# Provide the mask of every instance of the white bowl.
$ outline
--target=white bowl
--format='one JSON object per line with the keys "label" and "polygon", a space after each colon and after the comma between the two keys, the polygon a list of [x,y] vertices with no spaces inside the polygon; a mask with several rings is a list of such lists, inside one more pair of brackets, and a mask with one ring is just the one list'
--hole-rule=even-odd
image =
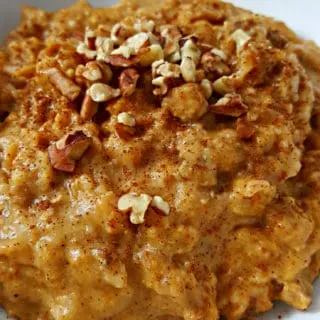
{"label": "white bowl", "polygon": [[[304,1],[298,0],[229,0],[229,1],[239,6],[250,9],[258,13],[262,13],[284,21],[292,28],[302,36],[315,41],[320,45],[320,33],[317,25],[320,17],[320,0],[306,0]],[[76,0],[0,0],[0,42],[4,37],[18,23],[20,15],[20,5],[33,5],[48,10],[56,10],[72,4]],[[277,304],[273,310],[260,317],[259,320],[274,320],[278,319],[287,320],[320,320],[320,278],[316,283],[313,298],[313,303],[309,310],[305,312],[300,312],[296,311],[282,303]],[[89,0],[93,5],[102,6],[109,6],[118,2],[117,0]],[[7,319],[0,309],[0,320]]]}

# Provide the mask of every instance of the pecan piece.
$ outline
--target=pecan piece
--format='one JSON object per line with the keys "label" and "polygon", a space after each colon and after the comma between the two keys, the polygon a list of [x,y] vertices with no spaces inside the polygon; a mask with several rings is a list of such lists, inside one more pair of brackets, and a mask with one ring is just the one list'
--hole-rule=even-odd
{"label": "pecan piece", "polygon": [[173,25],[165,25],[160,27],[161,38],[163,46],[164,54],[168,61],[172,62],[176,62],[180,60],[181,60],[179,41],[180,40],[182,36],[182,32],[181,31],[177,26]]}
{"label": "pecan piece", "polygon": [[239,117],[240,116],[248,111],[248,106],[243,103],[240,95],[238,94],[226,94],[223,98],[219,99],[214,105],[210,105],[209,110],[214,113],[229,116],[235,117]]}
{"label": "pecan piece", "polygon": [[92,100],[92,98],[87,94],[86,94],[82,103],[80,114],[81,118],[86,121],[91,120],[98,110],[98,103]]}
{"label": "pecan piece", "polygon": [[158,60],[152,63],[152,74],[153,78],[156,78],[158,76],[163,76],[167,78],[179,78],[181,74],[180,66],[176,64],[170,63],[163,60]]}
{"label": "pecan piece", "polygon": [[89,146],[91,142],[91,138],[84,134],[83,131],[76,131],[75,133],[67,135],[58,141],[50,145],[48,149],[49,159],[51,164],[53,168],[60,171],[72,173],[75,169],[76,161],[80,159]]}
{"label": "pecan piece", "polygon": [[116,55],[110,55],[108,59],[110,64],[117,67],[129,67],[139,62],[139,58],[136,56],[132,56],[129,58],[124,57],[123,55],[118,54]]}
{"label": "pecan piece", "polygon": [[207,99],[209,99],[212,95],[213,91],[211,82],[207,79],[203,79],[200,84],[206,98]]}
{"label": "pecan piece", "polygon": [[136,129],[133,127],[125,125],[120,123],[116,123],[115,126],[115,130],[119,138],[125,141],[128,141],[132,139],[136,133]]}
{"label": "pecan piece", "polygon": [[90,29],[87,28],[85,32],[85,43],[89,50],[95,50],[96,48],[95,43],[96,39],[96,35],[94,31]]}
{"label": "pecan piece", "polygon": [[156,86],[157,87],[153,90],[153,94],[157,96],[158,95],[166,95],[170,89],[181,84],[181,80],[177,78],[169,78],[162,76],[160,76],[152,80],[152,85]]}
{"label": "pecan piece", "polygon": [[130,222],[133,224],[140,224],[144,223],[145,215],[152,200],[152,197],[146,194],[142,194],[138,195],[139,194],[131,192],[133,193],[124,194],[118,201],[118,209],[123,212],[126,212],[131,211],[130,216]]}
{"label": "pecan piece", "polygon": [[51,68],[49,69],[43,70],[42,73],[48,76],[50,80],[61,93],[70,100],[73,101],[78,97],[81,91],[81,88],[77,85],[57,68]]}
{"label": "pecan piece", "polygon": [[181,54],[182,60],[185,58],[191,58],[195,64],[197,66],[200,60],[201,52],[194,42],[194,39],[190,38],[185,41],[181,49]]}
{"label": "pecan piece", "polygon": [[216,77],[216,76],[220,76],[229,74],[231,71],[229,67],[224,61],[221,57],[221,55],[214,54],[211,50],[211,52],[207,52],[201,56],[201,65],[204,70],[207,74],[211,74]]}
{"label": "pecan piece", "polygon": [[98,102],[106,102],[110,100],[119,96],[120,95],[120,91],[119,89],[115,89],[105,84],[101,83],[95,83],[87,90],[87,94],[91,97],[93,101]]}
{"label": "pecan piece", "polygon": [[182,76],[186,83],[187,82],[195,82],[196,80],[196,65],[194,61],[189,57],[186,57],[182,59],[182,60],[180,68],[181,68],[181,72]]}
{"label": "pecan piece", "polygon": [[236,129],[237,137],[241,139],[247,139],[251,138],[254,134],[256,130],[254,126],[248,122],[245,118],[238,118],[236,122]]}
{"label": "pecan piece", "polygon": [[134,116],[129,112],[123,112],[119,114],[118,114],[117,118],[117,122],[126,126],[133,127],[136,125],[136,120]]}
{"label": "pecan piece", "polygon": [[170,207],[168,203],[162,197],[158,196],[155,196],[152,198],[151,205],[155,210],[156,208],[156,212],[159,212],[161,215],[168,216],[170,212]]}
{"label": "pecan piece", "polygon": [[101,80],[103,76],[102,72],[97,62],[93,61],[91,61],[86,64],[82,73],[82,76],[87,80],[93,82]]}
{"label": "pecan piece", "polygon": [[119,78],[119,84],[120,90],[123,96],[128,96],[132,94],[136,88],[137,82],[140,76],[136,69],[132,68],[128,68],[130,69],[125,69],[121,74]]}
{"label": "pecan piece", "polygon": [[238,54],[242,49],[248,42],[251,38],[248,33],[247,33],[241,29],[237,29],[231,36],[231,38],[236,44]]}

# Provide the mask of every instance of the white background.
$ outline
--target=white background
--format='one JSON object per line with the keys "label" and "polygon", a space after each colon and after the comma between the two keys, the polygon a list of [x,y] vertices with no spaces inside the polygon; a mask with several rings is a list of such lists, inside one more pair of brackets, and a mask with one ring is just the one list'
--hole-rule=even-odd
{"label": "white background", "polygon": [[[302,36],[306,38],[315,40],[320,46],[320,0],[228,0],[239,6],[250,9],[258,13],[262,13],[284,21],[292,28]],[[75,0],[0,0],[0,41],[4,38],[8,31],[13,28],[19,22],[19,9],[22,4],[34,5],[49,10],[55,10],[72,4]],[[300,312],[292,311],[289,307],[282,304],[278,304],[275,310],[258,319],[261,320],[277,320],[280,314],[283,320],[320,320],[320,281],[318,281],[314,294],[313,303],[308,312]],[[100,6],[110,5],[116,3],[116,0],[92,0],[91,3]],[[0,315],[0,320],[4,318]],[[154,0],[158,2],[163,0]]]}

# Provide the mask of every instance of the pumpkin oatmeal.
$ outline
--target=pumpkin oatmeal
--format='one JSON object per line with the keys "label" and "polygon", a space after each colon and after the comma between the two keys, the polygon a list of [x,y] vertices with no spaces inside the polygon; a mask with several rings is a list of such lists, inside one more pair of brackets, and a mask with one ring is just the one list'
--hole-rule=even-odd
{"label": "pumpkin oatmeal", "polygon": [[275,300],[281,300],[299,310],[306,310],[311,303],[312,285],[320,270],[320,52],[314,43],[301,40],[282,23],[215,0],[182,0],[152,1],[127,0],[112,8],[92,8],[82,0],[72,7],[51,14],[31,7],[23,8],[21,24],[10,33],[0,53],[0,190],[0,303],[10,315],[22,320],[148,320],[189,320],[248,319],[271,309]]}

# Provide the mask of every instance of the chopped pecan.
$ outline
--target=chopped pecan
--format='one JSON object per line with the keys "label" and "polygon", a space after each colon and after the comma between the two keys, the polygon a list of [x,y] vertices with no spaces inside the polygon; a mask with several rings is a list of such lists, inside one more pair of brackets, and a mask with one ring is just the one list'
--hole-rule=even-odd
{"label": "chopped pecan", "polygon": [[107,83],[111,82],[113,75],[113,73],[110,66],[104,62],[102,61],[97,61],[97,63],[101,71],[103,76],[102,75],[103,83]]}
{"label": "chopped pecan", "polygon": [[212,96],[213,91],[211,81],[207,79],[203,79],[200,84],[203,90],[204,94],[207,100],[208,99]]}
{"label": "chopped pecan", "polygon": [[192,59],[194,62],[196,66],[197,66],[200,60],[201,52],[192,39],[188,39],[183,45],[181,49],[181,55],[182,59],[187,58],[187,57]]}
{"label": "chopped pecan", "polygon": [[244,118],[238,118],[236,122],[236,131],[238,138],[243,139],[247,139],[251,138],[254,134],[256,130],[254,126],[249,121]]}
{"label": "chopped pecan", "polygon": [[120,75],[119,80],[119,84],[120,90],[123,96],[128,96],[132,94],[136,88],[137,82],[140,76],[136,69],[132,68],[128,68],[130,69],[125,69]]}
{"label": "chopped pecan", "polygon": [[111,53],[114,49],[114,43],[110,38],[104,37],[100,37],[100,36],[96,38],[95,45],[97,49],[97,60],[100,61],[108,62],[109,61],[109,57]]}
{"label": "chopped pecan", "polygon": [[139,58],[136,56],[132,56],[129,58],[125,58],[124,56],[120,55],[110,55],[108,61],[109,59],[109,63],[113,66],[120,67],[129,67],[134,65],[138,63],[139,62]]}
{"label": "chopped pecan", "polygon": [[196,82],[200,82],[205,79],[206,79],[206,75],[203,69],[200,69],[196,70]]}
{"label": "chopped pecan", "polygon": [[180,75],[181,75],[180,66],[176,64],[172,64],[167,62],[163,60],[157,60],[159,61],[155,61],[152,65],[152,75],[153,77],[152,84],[158,87],[152,92],[156,95],[164,95],[168,92],[169,88],[170,87],[174,86],[174,82],[179,81]]}
{"label": "chopped pecan", "polygon": [[81,118],[86,121],[91,120],[98,110],[98,103],[92,100],[92,98],[87,94],[86,94],[82,103],[80,114]]}
{"label": "chopped pecan", "polygon": [[171,25],[165,25],[160,28],[161,38],[163,41],[164,54],[167,60],[171,62],[176,62],[180,60],[181,60],[179,41],[180,38],[181,40],[182,34],[180,30],[177,26]]}
{"label": "chopped pecan", "polygon": [[95,50],[90,50],[85,43],[81,42],[80,42],[77,47],[76,50],[77,53],[81,55],[84,55],[86,58],[91,60],[96,58],[97,55],[97,51]]}
{"label": "chopped pecan", "polygon": [[126,40],[130,35],[130,31],[128,29],[125,25],[121,23],[118,23],[114,25],[111,30],[111,40],[116,44],[120,44]]}
{"label": "chopped pecan", "polygon": [[161,46],[158,44],[154,44],[150,46],[149,47],[140,49],[138,53],[139,64],[142,66],[146,67],[151,66],[154,61],[160,60],[164,58],[164,53]]}
{"label": "chopped pecan", "polygon": [[167,24],[169,25],[164,25],[160,27],[160,30],[161,36],[167,39],[168,38],[172,40],[176,40],[177,41],[182,38],[182,33],[178,26]]}
{"label": "chopped pecan", "polygon": [[179,65],[170,63],[163,60],[157,60],[159,61],[155,61],[152,65],[152,74],[153,78],[156,78],[158,76],[163,76],[167,78],[179,78],[181,74],[180,66]]}
{"label": "chopped pecan", "polygon": [[49,69],[43,70],[42,73],[48,76],[50,80],[61,93],[70,100],[73,101],[78,97],[81,92],[81,88],[77,85],[63,73],[58,69],[56,68],[51,68]]}
{"label": "chopped pecan", "polygon": [[152,84],[158,88],[156,88],[153,90],[153,94],[156,95],[166,95],[169,90],[170,89],[181,84],[182,81],[180,79],[176,78],[169,78],[161,76],[158,77],[152,80]]}
{"label": "chopped pecan", "polygon": [[219,99],[214,105],[210,105],[209,110],[214,113],[216,114],[220,114],[228,116],[236,117],[240,116],[248,111],[248,106],[243,103],[240,95],[238,94],[226,94],[223,98]]}
{"label": "chopped pecan", "polygon": [[115,126],[115,130],[120,139],[127,141],[131,140],[134,136],[136,132],[136,129],[133,127],[129,127],[131,126],[124,125],[120,123],[116,123]]}
{"label": "chopped pecan", "polygon": [[88,49],[91,50],[96,50],[95,42],[96,40],[96,35],[94,31],[90,29],[86,29],[85,34],[85,43]]}
{"label": "chopped pecan", "polygon": [[204,71],[208,74],[210,74],[215,77],[229,74],[231,70],[230,69],[228,65],[224,62],[223,61],[221,57],[211,52],[207,52],[201,56],[201,65]]}
{"label": "chopped pecan", "polygon": [[246,32],[241,29],[238,29],[231,35],[231,39],[235,41],[237,49],[237,52],[240,52],[242,49],[251,38]]}
{"label": "chopped pecan", "polygon": [[131,211],[130,216],[130,222],[133,224],[140,224],[144,223],[144,217],[152,200],[152,197],[146,194],[143,194],[139,195],[135,193],[129,193],[124,195],[119,199],[118,204],[118,208],[119,210],[124,212]]}
{"label": "chopped pecan", "polygon": [[198,40],[198,37],[195,35],[187,35],[189,36],[185,36],[178,40],[180,41],[178,42],[180,47],[183,47],[186,43],[189,39],[190,40],[195,44],[197,44]]}
{"label": "chopped pecan", "polygon": [[105,84],[101,83],[95,83],[87,90],[87,94],[91,97],[93,101],[98,102],[106,102],[110,100],[119,96],[120,95],[120,91],[119,89],[115,89]]}
{"label": "chopped pecan", "polygon": [[155,196],[152,198],[151,205],[154,208],[162,214],[168,216],[170,212],[170,208],[169,204],[161,197],[159,196]]}
{"label": "chopped pecan", "polygon": [[216,56],[221,57],[219,58],[223,61],[226,61],[227,60],[227,56],[225,52],[221,50],[216,48],[212,48],[211,51],[211,53],[215,55]]}
{"label": "chopped pecan", "polygon": [[131,127],[134,127],[136,124],[136,120],[132,114],[128,112],[123,112],[119,114],[118,113],[117,119],[118,123]]}
{"label": "chopped pecan", "polygon": [[83,131],[76,131],[75,133],[67,135],[60,140],[50,145],[48,149],[49,159],[52,167],[60,171],[69,172],[73,172],[75,169],[76,161],[80,159],[89,146],[91,142],[91,138],[84,134]]}
{"label": "chopped pecan", "polygon": [[92,82],[98,81],[102,79],[103,75],[101,70],[97,62],[93,61],[86,63],[85,67],[82,72],[82,76],[86,79]]}
{"label": "chopped pecan", "polygon": [[75,70],[75,82],[80,85],[85,85],[86,83],[86,82],[82,75],[85,69],[85,66],[81,64],[77,66]]}
{"label": "chopped pecan", "polygon": [[153,90],[154,95],[164,95],[168,92],[169,88],[168,83],[169,78],[164,77],[163,75],[152,80],[152,85],[156,86],[157,88]]}
{"label": "chopped pecan", "polygon": [[184,57],[186,58],[183,58],[180,66],[183,79],[187,82],[195,82],[196,80],[196,65],[194,61],[189,57]]}
{"label": "chopped pecan", "polygon": [[130,58],[131,55],[136,55],[139,51],[141,48],[145,47],[150,44],[149,41],[149,37],[147,33],[143,32],[141,32],[127,39],[125,43],[118,48],[112,51],[111,55],[119,55],[119,54],[125,57],[126,58]]}
{"label": "chopped pecan", "polygon": [[214,47],[211,45],[206,43],[200,42],[199,43],[198,41],[197,46],[202,52],[206,52],[212,49]]}

